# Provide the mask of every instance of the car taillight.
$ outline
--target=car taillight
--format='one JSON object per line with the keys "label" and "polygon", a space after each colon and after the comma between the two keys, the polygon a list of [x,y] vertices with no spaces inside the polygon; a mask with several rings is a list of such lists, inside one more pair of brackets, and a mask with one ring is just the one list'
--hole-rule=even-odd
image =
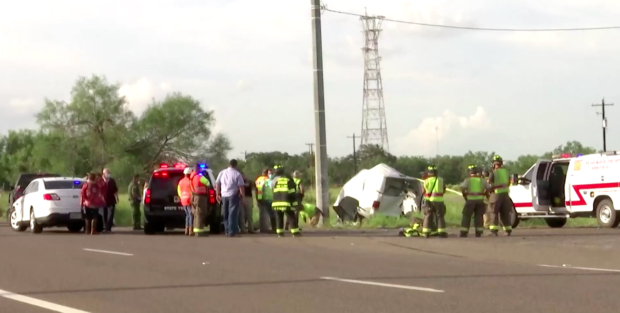
{"label": "car taillight", "polygon": [[380,207],[380,202],[378,201],[374,201],[372,205],[372,208],[376,210]]}
{"label": "car taillight", "polygon": [[164,172],[160,174],[162,175],[160,176],[164,177],[168,177],[168,173],[166,172]]}
{"label": "car taillight", "polygon": [[209,189],[209,200],[210,204],[215,204],[216,202],[215,195],[215,191],[213,189]]}
{"label": "car taillight", "polygon": [[60,200],[60,197],[56,194],[44,194],[43,197],[44,200],[49,201],[55,201]]}
{"label": "car taillight", "polygon": [[145,198],[144,200],[145,204],[150,204],[151,200],[151,190],[149,189],[147,189],[145,193]]}

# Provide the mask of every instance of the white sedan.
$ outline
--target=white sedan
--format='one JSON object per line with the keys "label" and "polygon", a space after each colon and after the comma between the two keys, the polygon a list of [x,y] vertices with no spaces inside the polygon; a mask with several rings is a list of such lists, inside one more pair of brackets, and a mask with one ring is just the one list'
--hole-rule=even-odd
{"label": "white sedan", "polygon": [[24,190],[24,195],[14,202],[11,211],[10,220],[12,229],[16,231],[24,231],[28,228],[34,233],[41,233],[44,227],[50,227],[65,226],[72,232],[80,232],[84,226],[80,202],[80,193],[84,180],[80,178],[54,177],[42,178],[33,180]]}

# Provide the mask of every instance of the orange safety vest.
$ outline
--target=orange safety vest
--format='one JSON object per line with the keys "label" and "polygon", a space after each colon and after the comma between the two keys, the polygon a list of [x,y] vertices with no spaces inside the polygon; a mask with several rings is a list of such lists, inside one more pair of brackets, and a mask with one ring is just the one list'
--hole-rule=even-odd
{"label": "orange safety vest", "polygon": [[267,176],[259,176],[255,181],[256,188],[257,192],[257,200],[262,200],[263,186],[265,182],[268,178]]}
{"label": "orange safety vest", "polygon": [[186,206],[190,205],[191,203],[191,182],[190,178],[186,177],[185,177],[178,183],[178,188],[180,192],[181,205]]}
{"label": "orange safety vest", "polygon": [[198,195],[207,195],[207,186],[205,185],[200,181],[202,176],[197,174],[193,173],[191,177],[191,192]]}

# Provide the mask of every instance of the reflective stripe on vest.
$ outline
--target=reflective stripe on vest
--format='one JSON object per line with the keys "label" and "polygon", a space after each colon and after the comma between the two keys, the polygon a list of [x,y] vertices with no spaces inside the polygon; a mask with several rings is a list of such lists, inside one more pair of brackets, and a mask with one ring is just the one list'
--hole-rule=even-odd
{"label": "reflective stripe on vest", "polygon": [[493,188],[495,193],[498,194],[502,194],[509,193],[509,184],[510,178],[507,170],[503,168],[499,168],[494,171],[494,175]]}
{"label": "reflective stripe on vest", "polygon": [[259,176],[255,181],[256,188],[257,194],[257,198],[258,200],[262,200],[263,196],[263,187],[267,178],[266,176]]}
{"label": "reflective stripe on vest", "polygon": [[444,183],[442,178],[432,176],[424,180],[424,186],[425,194],[424,198],[428,201],[435,202],[444,202],[443,197]]}
{"label": "reflective stripe on vest", "polygon": [[295,181],[296,191],[298,193],[300,193],[300,189],[299,186],[301,182],[301,179],[297,178],[293,178],[294,183]]}
{"label": "reflective stripe on vest", "polygon": [[483,200],[484,198],[484,194],[483,189],[484,191],[483,183],[482,185],[483,181],[480,177],[473,176],[475,177],[469,177],[469,185],[467,193],[467,200]]}

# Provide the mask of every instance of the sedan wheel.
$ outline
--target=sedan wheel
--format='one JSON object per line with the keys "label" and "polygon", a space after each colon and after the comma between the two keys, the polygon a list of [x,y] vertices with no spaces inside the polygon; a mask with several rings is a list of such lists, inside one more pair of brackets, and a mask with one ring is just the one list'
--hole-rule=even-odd
{"label": "sedan wheel", "polygon": [[13,209],[11,209],[10,216],[10,220],[11,228],[15,231],[21,232],[25,231],[27,227],[23,225],[23,223],[22,222],[18,220],[18,216],[17,212]]}
{"label": "sedan wheel", "polygon": [[42,231],[42,226],[39,225],[36,221],[35,215],[33,210],[31,210],[30,217],[30,228],[32,233],[41,233]]}

